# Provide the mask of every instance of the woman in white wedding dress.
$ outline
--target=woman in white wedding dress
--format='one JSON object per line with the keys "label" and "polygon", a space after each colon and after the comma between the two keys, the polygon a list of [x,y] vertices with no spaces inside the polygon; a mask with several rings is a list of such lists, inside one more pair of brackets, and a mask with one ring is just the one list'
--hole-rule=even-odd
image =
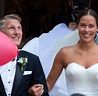
{"label": "woman in white wedding dress", "polygon": [[95,44],[94,39],[96,32],[98,28],[98,16],[96,12],[94,10],[90,9],[84,9],[79,15],[77,22],[78,26],[79,27],[77,27],[80,39],[78,43],[74,45],[66,47],[61,48],[57,54],[54,60],[53,66],[51,70],[47,79],[47,82],[49,90],[50,91],[53,87],[56,81],[60,75],[64,67],[65,71],[66,81],[67,87],[67,91],[69,95],[71,95],[77,93],[82,94],[86,96],[98,96],[98,45]]}

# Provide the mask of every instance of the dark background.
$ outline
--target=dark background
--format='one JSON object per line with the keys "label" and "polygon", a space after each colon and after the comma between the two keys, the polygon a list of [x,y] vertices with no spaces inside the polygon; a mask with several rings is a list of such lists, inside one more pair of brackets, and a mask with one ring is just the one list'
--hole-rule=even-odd
{"label": "dark background", "polygon": [[[22,22],[21,22],[23,29],[23,40],[24,42],[27,41],[32,38],[40,36],[42,33],[46,33],[50,30],[56,25],[59,23],[64,23],[64,17],[63,15],[67,13],[65,12],[69,11],[68,7],[68,3],[67,0],[0,0],[0,17],[4,16],[4,15],[13,13],[17,14],[22,18]],[[98,11],[98,0],[92,0],[91,4],[91,8],[95,10],[97,13]],[[57,19],[59,19],[58,21],[57,23]],[[61,19],[63,20],[60,20]]]}

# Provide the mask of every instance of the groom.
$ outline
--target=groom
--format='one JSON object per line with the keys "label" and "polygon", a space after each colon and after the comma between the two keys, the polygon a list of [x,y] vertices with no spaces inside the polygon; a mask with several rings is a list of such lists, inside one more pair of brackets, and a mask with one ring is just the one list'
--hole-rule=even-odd
{"label": "groom", "polygon": [[[37,84],[39,85],[38,90],[41,90],[42,96],[49,96],[48,93],[48,89],[47,87],[45,78],[43,70],[39,59],[36,55],[29,53],[25,51],[19,50],[18,56],[12,61],[11,61],[6,64],[2,66],[0,66],[0,96],[35,96],[34,94],[37,94],[35,95],[39,96],[39,94],[38,92],[33,94],[33,93],[31,94],[28,93],[28,89],[35,84]],[[14,14],[10,14],[12,15],[7,15],[3,17],[0,21],[0,31],[1,31],[7,35],[9,37],[10,37],[13,42],[18,46],[20,45],[22,37],[22,27],[20,23],[21,22],[21,18],[18,15]],[[37,86],[35,86],[36,87],[37,89]]]}

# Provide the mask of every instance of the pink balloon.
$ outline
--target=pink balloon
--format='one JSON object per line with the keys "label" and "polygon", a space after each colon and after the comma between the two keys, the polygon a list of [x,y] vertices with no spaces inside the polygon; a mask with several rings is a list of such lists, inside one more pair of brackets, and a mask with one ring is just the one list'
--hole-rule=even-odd
{"label": "pink balloon", "polygon": [[18,52],[18,48],[17,47],[11,39],[3,33],[1,31],[0,33],[0,66],[1,66],[7,63],[12,60],[17,56]]}

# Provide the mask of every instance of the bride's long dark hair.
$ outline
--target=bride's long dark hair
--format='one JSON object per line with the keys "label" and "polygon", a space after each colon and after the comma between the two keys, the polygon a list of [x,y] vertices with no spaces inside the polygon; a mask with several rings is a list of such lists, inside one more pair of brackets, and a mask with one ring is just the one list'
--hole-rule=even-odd
{"label": "bride's long dark hair", "polygon": [[90,15],[94,17],[95,18],[97,27],[98,27],[98,14],[92,9],[83,9],[78,16],[77,21],[77,25],[80,21],[81,17],[85,16],[86,15]]}

